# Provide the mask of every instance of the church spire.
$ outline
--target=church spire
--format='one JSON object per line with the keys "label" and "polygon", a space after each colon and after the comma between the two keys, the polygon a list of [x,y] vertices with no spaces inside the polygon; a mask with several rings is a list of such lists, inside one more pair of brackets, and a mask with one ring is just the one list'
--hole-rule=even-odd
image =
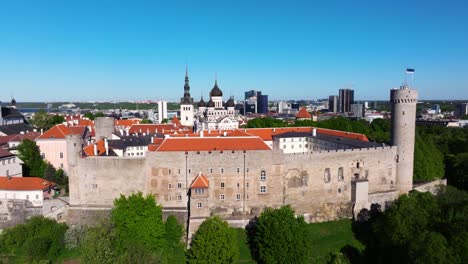
{"label": "church spire", "polygon": [[188,66],[186,65],[185,83],[184,88],[184,95],[181,99],[181,103],[184,104],[192,104],[193,102],[193,98],[190,97],[190,88],[189,81],[188,70]]}

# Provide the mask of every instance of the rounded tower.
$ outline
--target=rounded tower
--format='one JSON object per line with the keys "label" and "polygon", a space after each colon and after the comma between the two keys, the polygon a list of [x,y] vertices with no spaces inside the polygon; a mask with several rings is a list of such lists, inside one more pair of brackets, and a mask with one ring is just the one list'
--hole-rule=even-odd
{"label": "rounded tower", "polygon": [[416,106],[418,98],[418,94],[417,90],[411,89],[409,86],[405,85],[397,89],[393,89],[390,91],[391,113],[392,126],[391,135],[391,143],[393,146],[397,146],[396,169],[396,188],[401,194],[408,193],[413,187],[413,171],[414,153],[415,135],[416,113]]}

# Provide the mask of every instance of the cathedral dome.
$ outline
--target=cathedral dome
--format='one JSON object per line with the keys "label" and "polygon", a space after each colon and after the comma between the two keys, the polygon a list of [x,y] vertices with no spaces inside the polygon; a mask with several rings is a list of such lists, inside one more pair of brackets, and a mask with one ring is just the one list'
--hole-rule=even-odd
{"label": "cathedral dome", "polygon": [[226,107],[235,107],[235,104],[233,98],[231,97],[226,103]]}
{"label": "cathedral dome", "polygon": [[198,104],[198,107],[206,107],[206,104],[204,100],[203,101],[203,97],[201,97],[201,99]]}
{"label": "cathedral dome", "polygon": [[207,107],[215,107],[215,106],[214,102],[210,99],[207,104]]}
{"label": "cathedral dome", "polygon": [[210,96],[222,97],[223,94],[219,87],[218,88],[217,81],[215,81],[215,84],[210,93]]}

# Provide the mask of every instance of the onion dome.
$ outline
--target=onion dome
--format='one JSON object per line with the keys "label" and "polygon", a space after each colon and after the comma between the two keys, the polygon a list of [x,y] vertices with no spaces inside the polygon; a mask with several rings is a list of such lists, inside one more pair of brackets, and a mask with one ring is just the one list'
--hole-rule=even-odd
{"label": "onion dome", "polygon": [[201,99],[198,104],[198,107],[206,107],[206,104],[204,100],[203,101],[203,97],[201,97]]}
{"label": "onion dome", "polygon": [[214,109],[215,105],[214,102],[210,99],[207,104],[207,107],[213,107]]}
{"label": "onion dome", "polygon": [[222,92],[219,88],[217,84],[217,81],[215,81],[215,84],[210,93],[210,96],[222,97],[223,93]]}
{"label": "onion dome", "polygon": [[11,101],[11,106],[16,106],[16,101],[13,97]]}
{"label": "onion dome", "polygon": [[233,98],[231,97],[226,103],[226,107],[235,107],[235,104]]}

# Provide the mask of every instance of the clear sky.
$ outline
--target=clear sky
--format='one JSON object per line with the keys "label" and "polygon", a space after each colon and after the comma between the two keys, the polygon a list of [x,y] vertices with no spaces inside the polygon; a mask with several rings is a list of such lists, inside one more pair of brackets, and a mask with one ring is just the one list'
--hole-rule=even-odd
{"label": "clear sky", "polygon": [[261,90],[272,99],[308,99],[321,98],[338,93],[339,88],[354,88],[357,100],[388,99],[389,89],[400,85],[404,79],[404,68],[411,67],[416,69],[414,86],[420,90],[421,99],[468,99],[468,3],[464,1],[359,0],[347,1],[288,1],[232,0],[202,1],[117,1],[14,0],[0,2],[0,100],[9,101],[12,95],[19,101],[55,101],[163,99],[176,100],[183,95],[185,64],[188,63],[192,95],[197,101],[202,93],[207,97],[217,72],[219,85],[227,99],[230,94],[242,100],[244,91],[252,89]]}

